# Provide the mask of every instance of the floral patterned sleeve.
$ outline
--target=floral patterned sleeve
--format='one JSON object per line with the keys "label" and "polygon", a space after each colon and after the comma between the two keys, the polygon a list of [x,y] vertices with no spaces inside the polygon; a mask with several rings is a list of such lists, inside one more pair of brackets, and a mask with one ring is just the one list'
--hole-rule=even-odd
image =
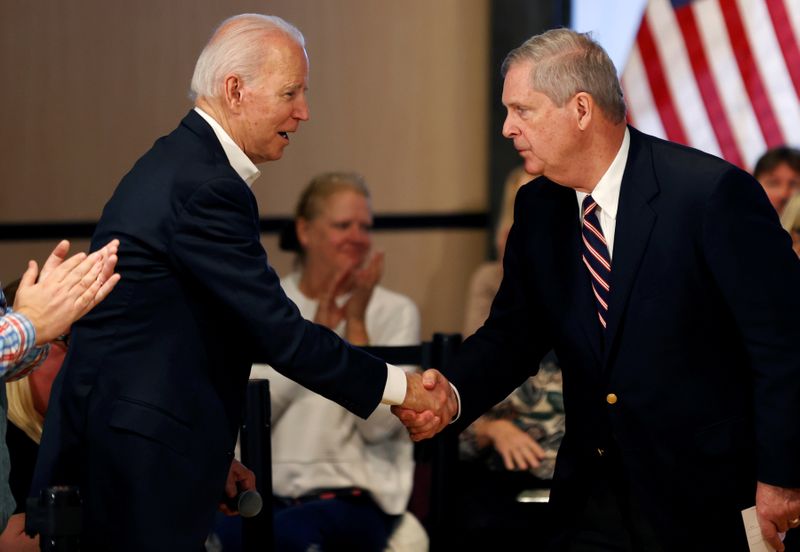
{"label": "floral patterned sleeve", "polygon": [[[546,359],[541,364],[537,375],[529,378],[503,401],[495,406],[478,420],[490,420],[505,419],[510,421],[540,444],[545,451],[546,457],[539,468],[532,470],[535,475],[543,479],[552,478],[556,453],[564,434],[565,424],[562,389],[562,375],[558,364],[552,359]],[[502,463],[493,457],[493,447],[489,446],[480,447],[473,424],[461,433],[460,440],[460,458],[467,460],[486,460],[491,469],[502,469]]]}

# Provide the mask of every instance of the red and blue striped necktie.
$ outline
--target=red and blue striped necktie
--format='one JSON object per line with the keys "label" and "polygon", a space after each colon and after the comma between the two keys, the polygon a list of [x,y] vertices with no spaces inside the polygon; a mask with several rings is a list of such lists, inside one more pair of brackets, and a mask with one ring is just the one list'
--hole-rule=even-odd
{"label": "red and blue striped necktie", "polygon": [[608,303],[610,292],[610,284],[611,263],[607,243],[602,231],[597,214],[597,204],[591,196],[587,195],[582,203],[583,215],[582,242],[583,242],[582,259],[590,274],[592,287],[597,306],[597,312],[600,323],[605,330],[608,308]]}

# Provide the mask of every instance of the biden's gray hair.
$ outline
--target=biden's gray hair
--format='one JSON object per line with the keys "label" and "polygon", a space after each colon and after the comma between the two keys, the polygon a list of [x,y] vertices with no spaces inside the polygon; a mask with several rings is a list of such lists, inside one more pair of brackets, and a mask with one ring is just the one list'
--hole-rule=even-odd
{"label": "biden's gray hair", "polygon": [[222,93],[225,75],[236,74],[246,83],[254,81],[259,75],[269,45],[263,39],[267,34],[282,33],[297,42],[302,47],[306,46],[303,35],[295,26],[276,16],[249,13],[234,16],[227,19],[219,25],[202,51],[197,61],[191,83],[190,96],[194,101],[200,97],[217,97]]}

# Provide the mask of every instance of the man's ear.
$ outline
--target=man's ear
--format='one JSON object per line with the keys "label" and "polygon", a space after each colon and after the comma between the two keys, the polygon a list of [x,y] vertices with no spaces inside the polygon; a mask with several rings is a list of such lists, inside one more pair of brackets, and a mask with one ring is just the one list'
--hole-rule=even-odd
{"label": "man's ear", "polygon": [[579,130],[586,130],[591,122],[594,108],[594,101],[590,94],[584,92],[580,92],[575,95],[573,99],[576,118]]}
{"label": "man's ear", "polygon": [[232,112],[238,112],[242,103],[243,95],[243,82],[236,74],[227,75],[224,81],[224,93],[225,103]]}

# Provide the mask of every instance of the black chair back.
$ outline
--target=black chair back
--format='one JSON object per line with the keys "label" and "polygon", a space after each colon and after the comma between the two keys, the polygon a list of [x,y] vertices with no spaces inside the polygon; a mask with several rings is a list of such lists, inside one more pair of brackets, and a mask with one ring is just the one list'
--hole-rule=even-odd
{"label": "black chair back", "polygon": [[[410,509],[419,518],[429,535],[431,551],[447,550],[447,536],[449,528],[453,527],[452,513],[453,509],[449,499],[453,496],[453,468],[458,459],[458,435],[452,432],[443,432],[432,439],[420,442],[415,444],[415,452],[416,470],[415,485],[428,488],[415,488]],[[399,365],[406,364],[419,365],[422,370],[433,368],[446,372],[452,368],[462,339],[460,334],[435,333],[432,340],[416,346],[394,347],[372,346],[363,349],[391,364]]]}
{"label": "black chair back", "polygon": [[241,462],[256,474],[256,489],[262,496],[264,505],[260,513],[252,518],[242,518],[242,548],[244,552],[266,552],[274,550],[272,499],[271,443],[271,408],[268,379],[249,380],[246,392],[246,405],[245,414],[240,433]]}

